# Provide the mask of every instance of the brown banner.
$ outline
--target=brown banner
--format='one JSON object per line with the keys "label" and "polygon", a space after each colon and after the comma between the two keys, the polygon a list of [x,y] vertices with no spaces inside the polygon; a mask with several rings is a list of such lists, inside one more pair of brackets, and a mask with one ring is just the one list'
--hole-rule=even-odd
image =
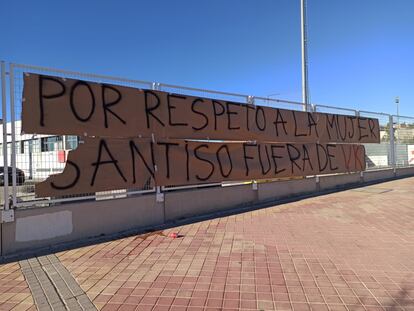
{"label": "brown banner", "polygon": [[362,145],[348,144],[321,144],[313,143],[303,144],[237,143],[172,140],[162,140],[154,142],[137,139],[89,138],[74,151],[70,151],[67,163],[63,173],[51,176],[45,181],[36,186],[36,196],[58,196],[128,188],[140,188],[151,185],[183,185],[227,181],[234,181],[338,173],[360,171],[365,169],[365,150]]}
{"label": "brown banner", "polygon": [[22,117],[23,122],[22,129],[25,133],[54,134],[107,137],[153,137],[172,139],[203,139],[245,141],[287,142],[304,143],[315,142],[326,143],[330,142],[349,143],[379,143],[379,124],[377,119],[332,114],[312,113],[272,108],[169,93],[158,91],[147,90],[32,74],[24,74],[23,106]]}

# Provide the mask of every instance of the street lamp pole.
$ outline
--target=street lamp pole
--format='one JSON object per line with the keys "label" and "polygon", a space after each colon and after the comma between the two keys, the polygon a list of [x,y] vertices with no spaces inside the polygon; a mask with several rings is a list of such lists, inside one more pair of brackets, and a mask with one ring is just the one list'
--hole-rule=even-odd
{"label": "street lamp pole", "polygon": [[301,34],[302,68],[302,94],[303,110],[306,111],[308,110],[309,99],[308,90],[308,77],[307,44],[307,35],[306,12],[306,0],[301,0]]}

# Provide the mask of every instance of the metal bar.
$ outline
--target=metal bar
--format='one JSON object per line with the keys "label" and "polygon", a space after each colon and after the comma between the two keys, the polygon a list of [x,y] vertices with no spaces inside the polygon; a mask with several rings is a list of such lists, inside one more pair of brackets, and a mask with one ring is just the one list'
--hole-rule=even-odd
{"label": "metal bar", "polygon": [[[358,119],[360,116],[360,112],[359,110],[355,110],[355,115]],[[361,170],[360,173],[360,177],[362,181],[364,176],[364,171]],[[366,166],[367,168],[367,165]]]}
{"label": "metal bar", "polygon": [[[255,97],[253,96],[247,96],[246,99],[246,103],[251,105],[255,105]],[[256,191],[257,190],[258,190],[257,184],[257,180],[252,180],[252,185],[253,185],[252,189]]]}
{"label": "metal bar", "polygon": [[[139,83],[146,84],[151,87],[153,86],[153,82],[138,80],[129,79],[104,75],[77,72],[75,71],[69,71],[58,69],[53,68],[36,66],[21,64],[13,64],[15,68],[30,69],[40,71],[50,71],[66,75],[77,75],[83,77],[87,77],[99,79],[115,80],[117,81],[131,83]],[[184,90],[204,92],[207,93],[222,95],[232,96],[244,98],[250,95],[227,92],[204,89],[177,85],[164,83],[158,83],[159,86],[166,87],[176,88]],[[289,101],[290,100],[274,99],[265,97],[255,96],[258,100],[264,100],[273,102],[291,104],[303,106],[303,102]],[[321,107],[332,108],[350,111],[354,111],[355,110],[344,108],[340,108],[329,106],[317,105]]]}
{"label": "metal bar", "polygon": [[303,106],[303,103],[299,102],[286,100],[270,98],[266,97],[254,96],[256,100],[261,100],[269,102],[282,103],[298,105]]}
{"label": "metal bar", "polygon": [[248,180],[244,181],[240,181],[228,182],[224,182],[220,185],[223,187],[228,187],[244,185],[248,185],[253,183],[255,181],[251,180]]}
{"label": "metal bar", "polygon": [[44,67],[28,65],[20,64],[13,64],[15,68],[27,69],[31,70],[42,71],[47,71],[54,72],[66,75],[71,75],[97,79],[114,80],[121,82],[130,83],[135,83],[148,84],[150,87],[152,84],[152,82],[145,81],[139,80],[129,79],[104,75],[85,73],[78,72],[74,71],[68,71],[59,69]]}
{"label": "metal bar", "polygon": [[[40,71],[49,71],[67,75],[77,75],[83,77],[87,77],[99,79],[115,80],[117,81],[129,83],[136,83],[147,84],[151,87],[154,83],[149,81],[129,79],[104,75],[85,73],[78,72],[74,71],[69,71],[53,68],[37,66],[21,64],[12,64],[16,68],[37,70]],[[176,88],[193,91],[197,91],[215,94],[242,97],[250,96],[248,95],[228,92],[217,91],[191,87],[182,86],[170,84],[163,83],[159,83],[160,86]],[[303,102],[299,102],[286,100],[269,98],[265,97],[255,96],[256,99],[261,100],[283,103],[299,105],[303,106]],[[355,112],[355,109],[345,108],[318,104],[315,106],[319,107],[335,109]],[[374,112],[361,110],[360,113],[367,113],[381,115],[390,115],[385,113]],[[414,118],[414,117],[402,116],[398,116],[404,118]]]}
{"label": "metal bar", "polygon": [[84,196],[67,198],[63,199],[40,199],[28,201],[23,201],[16,203],[16,207],[18,208],[23,207],[27,207],[35,205],[49,204],[50,205],[54,203],[67,202],[83,200],[90,200],[95,199],[95,195],[90,195],[88,196]]}
{"label": "metal bar", "polygon": [[386,113],[374,112],[361,110],[359,112],[361,113],[370,114],[379,115],[388,116],[390,115]]}
{"label": "metal bar", "polygon": [[155,193],[156,191],[155,186],[154,188],[146,190],[141,190],[131,191],[127,192],[128,195],[135,194],[142,194],[151,193]]}
{"label": "metal bar", "polygon": [[192,185],[182,186],[164,187],[163,186],[163,191],[167,192],[170,191],[180,190],[185,189],[200,188],[216,186],[222,186],[222,183],[208,183],[204,184]]}
{"label": "metal bar", "polygon": [[9,210],[8,187],[8,165],[7,142],[7,115],[6,92],[6,74],[5,63],[3,60],[1,63],[1,79],[2,101],[2,109],[3,143],[3,166],[4,168],[3,173],[3,177],[4,183],[3,181],[4,199],[4,210]]}
{"label": "metal bar", "polygon": [[396,166],[396,154],[394,134],[393,118],[394,117],[390,115],[389,118],[389,124],[390,146],[391,165],[395,168]]}
{"label": "metal bar", "polygon": [[391,115],[394,117],[406,119],[406,118],[409,119],[413,119],[414,121],[414,117],[411,117],[399,115]]}
{"label": "metal bar", "polygon": [[340,110],[349,111],[355,114],[355,112],[358,110],[347,108],[338,107],[325,105],[315,104],[314,106],[316,110],[319,107],[325,108],[332,109]]}
{"label": "metal bar", "polygon": [[15,142],[16,144],[15,137],[16,133],[15,132],[15,97],[14,90],[15,92],[14,85],[14,64],[11,63],[9,66],[9,72],[10,94],[10,104],[11,126],[11,132],[12,140],[11,153],[12,175],[12,188],[13,202],[13,206],[16,206],[17,198],[16,175],[16,153]]}
{"label": "metal bar", "polygon": [[[133,83],[137,83],[146,84],[152,88],[154,83],[154,82],[145,81],[141,80],[136,80],[97,74],[84,73],[73,71],[68,71],[59,69],[44,67],[28,65],[20,64],[13,64],[15,68],[34,70],[41,71],[49,71],[59,73],[65,75],[74,75],[98,79],[115,80],[120,82]],[[195,91],[221,95],[233,96],[243,98],[249,95],[235,93],[218,91],[198,88],[183,86],[176,85],[163,83],[157,83],[159,87],[167,87],[176,88],[184,90]],[[298,105],[303,106],[302,102],[291,101],[287,100],[277,99],[255,96],[257,99],[262,100],[270,101],[280,103],[284,103]]]}
{"label": "metal bar", "polygon": [[[75,71],[69,71],[58,69],[46,67],[36,66],[21,64],[14,64],[15,68],[28,69],[40,71],[49,71],[67,75],[73,75],[98,79],[114,80],[122,82],[131,83],[136,83],[147,84],[151,87],[153,86],[153,82],[146,81],[140,80],[136,80],[123,78],[104,75],[77,72]],[[240,97],[244,97],[248,95],[245,95],[227,92],[217,91],[190,87],[174,85],[172,84],[159,83],[159,86],[175,88],[186,90],[203,92],[224,95]]]}
{"label": "metal bar", "polygon": [[227,92],[217,91],[212,90],[202,89],[191,87],[181,86],[169,84],[161,83],[159,85],[162,87],[166,87],[175,88],[192,91],[197,91],[202,92],[215,94],[232,96],[241,97],[247,97],[248,95],[243,94],[239,94]]}
{"label": "metal bar", "polygon": [[[159,83],[160,88],[161,87],[169,87],[181,89],[185,90],[196,91],[221,95],[236,96],[234,97],[246,98],[250,96],[250,95],[241,94],[226,92],[212,90],[202,89],[190,87],[174,85],[169,84]],[[257,96],[254,96],[255,99],[274,102],[278,103],[282,103],[293,104],[303,106],[303,103],[299,102],[286,100],[270,98]]]}
{"label": "metal bar", "polygon": [[[156,195],[155,198],[156,202],[164,202],[164,198],[163,189],[165,187],[157,186],[156,185],[155,190]],[[153,82],[151,86],[152,90],[161,90],[162,86],[161,87],[161,83],[155,82]],[[155,137],[153,133],[152,136],[152,142],[155,143]]]}
{"label": "metal bar", "polygon": [[[161,83],[157,83],[159,88],[166,87],[175,88],[184,90],[195,91],[214,94],[232,96],[243,98],[245,98],[249,96],[249,95],[235,93],[218,91],[212,90],[203,89],[191,87],[182,86],[169,84]],[[268,98],[266,97],[254,96],[256,99],[261,100],[276,102],[282,103],[293,104],[303,106],[303,103],[299,102],[277,99]]]}
{"label": "metal bar", "polygon": [[[96,199],[96,195],[90,195],[86,196],[83,196],[66,198],[58,199],[43,199],[27,201],[24,201],[16,203],[16,208],[23,207],[27,207],[35,205],[59,203],[70,202],[84,200],[94,200]],[[111,196],[115,199],[119,197],[125,197],[125,195],[140,194],[155,193],[155,189],[153,188],[154,189],[144,190],[140,190],[123,193],[116,193],[112,194],[108,193],[108,197]]]}
{"label": "metal bar", "polygon": [[306,0],[301,0],[301,45],[302,67],[302,92],[303,110],[306,111],[308,110],[309,99],[308,88],[308,71],[307,38],[306,5]]}

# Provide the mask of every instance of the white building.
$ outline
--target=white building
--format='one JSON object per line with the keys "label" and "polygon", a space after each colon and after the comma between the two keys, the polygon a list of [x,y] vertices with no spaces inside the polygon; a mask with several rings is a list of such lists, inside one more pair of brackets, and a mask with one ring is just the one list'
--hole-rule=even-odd
{"label": "white building", "polygon": [[[16,167],[24,171],[26,179],[41,180],[46,178],[50,175],[62,172],[66,161],[68,150],[75,149],[78,144],[78,136],[72,136],[43,135],[33,134],[21,134],[21,121],[15,121],[15,144],[14,149],[16,153]],[[11,127],[11,123],[7,123],[7,150],[8,166],[11,166],[12,144]],[[0,125],[0,166],[4,166],[4,154],[3,127]]]}

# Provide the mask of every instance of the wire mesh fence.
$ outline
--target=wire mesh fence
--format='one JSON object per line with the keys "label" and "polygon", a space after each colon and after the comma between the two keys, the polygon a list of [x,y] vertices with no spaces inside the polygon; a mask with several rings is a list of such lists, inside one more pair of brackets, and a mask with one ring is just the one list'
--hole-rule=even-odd
{"label": "wire mesh fence", "polygon": [[380,132],[380,144],[364,144],[366,152],[366,166],[367,170],[387,168],[393,167],[393,156],[390,139],[390,127],[391,129],[390,120],[390,115],[382,113],[371,112],[354,110],[354,109],[343,108],[321,105],[315,105],[316,111],[319,112],[330,113],[362,117],[375,118],[379,120]]}
{"label": "wire mesh fence", "polygon": [[389,135],[392,133],[390,121],[390,115],[381,113],[361,111],[358,115],[362,117],[376,118],[379,120],[380,132],[380,144],[365,144],[366,154],[366,165],[368,170],[373,169],[379,169],[384,168],[393,167],[394,158],[392,146],[393,142]]}
{"label": "wire mesh fence", "polygon": [[[9,64],[9,79],[6,78],[5,70],[2,70],[2,93],[6,93],[5,86],[8,79],[9,103],[6,103],[6,96],[2,99],[4,123],[2,133],[3,140],[0,149],[0,156],[2,167],[9,165],[11,169],[10,178],[6,178],[9,183],[2,192],[1,202],[4,207],[7,196],[11,194],[12,204],[17,207],[34,205],[38,206],[56,204],[69,201],[102,200],[126,197],[132,195],[157,192],[148,185],[143,188],[108,191],[81,194],[55,198],[36,198],[34,191],[35,185],[51,175],[63,172],[68,153],[82,143],[82,137],[67,135],[52,135],[26,134],[22,132],[21,125],[23,82],[23,75],[33,73],[71,79],[79,79],[99,83],[104,83],[135,88],[159,90],[167,92],[199,97],[205,97],[214,99],[291,110],[303,110],[303,104],[299,102],[289,101],[266,97],[260,97],[159,83],[68,71],[18,64]],[[323,105],[313,105],[310,111],[339,114],[352,116],[371,117],[379,119],[380,125],[380,144],[365,144],[367,169],[377,169],[393,167],[414,165],[414,118],[408,117],[398,117],[380,113],[370,112],[358,112],[357,110]],[[236,185],[241,183],[215,183],[202,185],[187,186],[183,188]],[[165,191],[176,190],[184,187],[163,187]],[[5,118],[8,113],[9,119]]]}
{"label": "wire mesh fence", "polygon": [[0,173],[1,179],[0,177],[1,186],[3,186],[3,191],[0,192],[0,203],[2,208],[8,208],[8,184],[9,180],[8,175],[9,167],[8,169],[7,154],[7,143],[3,143],[8,141],[7,131],[7,127],[6,94],[6,65],[3,60],[0,64],[0,90],[2,107],[1,112],[2,127],[0,127],[1,134],[0,136],[3,142],[0,146],[0,159],[1,169]]}
{"label": "wire mesh fence", "polygon": [[128,87],[152,89],[153,83],[149,82],[91,74],[87,74],[25,65],[10,65],[11,101],[11,123],[8,131],[15,140],[8,143],[8,150],[7,155],[16,169],[16,181],[13,185],[13,203],[16,207],[32,204],[34,200],[38,205],[83,199],[94,199],[98,200],[124,197],[128,195],[155,191],[151,186],[135,189],[127,189],[80,194],[56,198],[35,198],[34,188],[36,184],[44,180],[51,175],[63,172],[68,152],[83,142],[81,137],[73,136],[26,134],[21,131],[21,124],[23,81],[23,76],[31,73],[47,75],[70,79],[81,79],[93,82],[110,84]]}
{"label": "wire mesh fence", "polygon": [[414,165],[414,118],[410,117],[400,116],[393,116],[394,136],[395,146],[395,150],[396,166],[400,167],[403,166],[410,166]]}

